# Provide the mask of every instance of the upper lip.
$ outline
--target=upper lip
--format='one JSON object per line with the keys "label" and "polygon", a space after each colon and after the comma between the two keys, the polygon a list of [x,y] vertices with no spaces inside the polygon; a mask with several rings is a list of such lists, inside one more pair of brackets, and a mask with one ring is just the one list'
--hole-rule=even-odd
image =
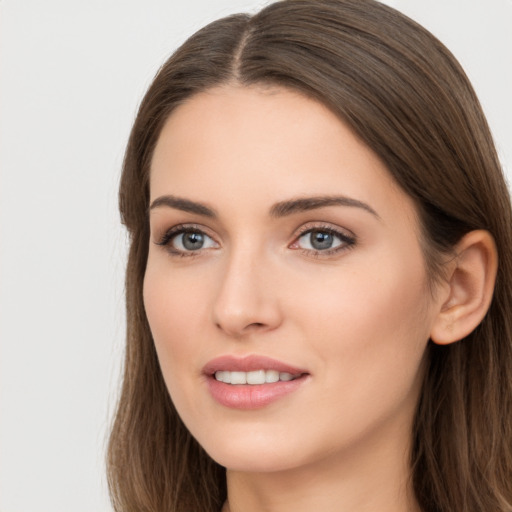
{"label": "upper lip", "polygon": [[207,375],[212,375],[218,371],[242,371],[246,372],[264,369],[265,370],[275,370],[279,372],[284,372],[296,375],[308,373],[306,370],[292,366],[280,361],[266,356],[256,355],[251,355],[243,357],[238,357],[231,355],[225,355],[213,359],[207,363],[203,368],[203,373]]}

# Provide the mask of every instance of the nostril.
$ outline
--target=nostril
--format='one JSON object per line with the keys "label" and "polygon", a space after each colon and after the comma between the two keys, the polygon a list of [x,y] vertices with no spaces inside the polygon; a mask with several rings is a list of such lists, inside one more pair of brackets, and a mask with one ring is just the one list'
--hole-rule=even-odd
{"label": "nostril", "polygon": [[216,327],[222,330],[229,332],[234,335],[242,335],[250,333],[252,331],[257,331],[264,330],[267,326],[264,322],[256,322],[250,323],[240,328],[234,327],[230,330],[228,326],[224,325],[220,322],[216,322]]}
{"label": "nostril", "polygon": [[261,330],[267,327],[265,323],[258,322],[254,322],[247,325],[243,330],[245,332],[256,330]]}

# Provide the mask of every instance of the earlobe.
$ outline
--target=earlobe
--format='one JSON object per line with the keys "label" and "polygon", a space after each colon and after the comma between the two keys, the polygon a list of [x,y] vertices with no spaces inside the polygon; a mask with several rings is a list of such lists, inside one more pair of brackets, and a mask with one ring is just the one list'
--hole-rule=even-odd
{"label": "earlobe", "polygon": [[442,345],[452,343],[462,339],[473,331],[481,322],[488,310],[492,299],[497,270],[497,252],[494,240],[491,234],[484,230],[476,230],[465,235],[455,248],[456,257],[451,264],[447,278],[448,293],[444,296],[430,333],[431,341]]}

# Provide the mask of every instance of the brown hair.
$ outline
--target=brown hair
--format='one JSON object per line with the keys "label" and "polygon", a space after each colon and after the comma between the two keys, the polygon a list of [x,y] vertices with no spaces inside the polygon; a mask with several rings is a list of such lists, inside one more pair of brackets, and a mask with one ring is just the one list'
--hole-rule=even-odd
{"label": "brown hair", "polygon": [[426,30],[394,10],[371,0],[284,0],[268,6],[255,16],[236,15],[214,22],[193,35],[161,68],[142,102],[127,147],[120,189],[120,211],[131,240],[126,279],[127,315],[127,345],[122,390],[109,444],[108,471],[111,494],[116,511],[218,511],[226,497],[225,470],[213,462],[183,426],[163,381],[143,305],[142,288],[149,242],[148,211],[150,160],[163,125],[175,107],[198,92],[231,81],[242,85],[271,84],[295,89],[327,105],[381,158],[398,184],[414,199],[420,217],[426,264],[433,281],[441,276],[441,255],[449,252],[460,238],[470,230],[486,229],[494,236],[499,256],[499,268],[493,301],[483,323],[464,340],[447,346],[428,345],[427,366],[414,426],[411,467],[414,492],[423,511],[512,511],[512,218],[510,200],[487,123],[468,79],[450,52]]}

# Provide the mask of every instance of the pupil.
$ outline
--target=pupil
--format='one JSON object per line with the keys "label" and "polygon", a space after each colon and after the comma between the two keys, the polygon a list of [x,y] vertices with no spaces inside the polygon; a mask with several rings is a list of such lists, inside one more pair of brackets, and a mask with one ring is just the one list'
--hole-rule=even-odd
{"label": "pupil", "polygon": [[311,244],[314,249],[320,250],[327,249],[331,248],[333,241],[333,235],[327,232],[315,231],[317,232],[312,232],[311,237]]}
{"label": "pupil", "polygon": [[183,245],[186,249],[191,250],[195,250],[199,249],[203,246],[204,242],[204,236],[200,233],[185,233],[183,237]]}

